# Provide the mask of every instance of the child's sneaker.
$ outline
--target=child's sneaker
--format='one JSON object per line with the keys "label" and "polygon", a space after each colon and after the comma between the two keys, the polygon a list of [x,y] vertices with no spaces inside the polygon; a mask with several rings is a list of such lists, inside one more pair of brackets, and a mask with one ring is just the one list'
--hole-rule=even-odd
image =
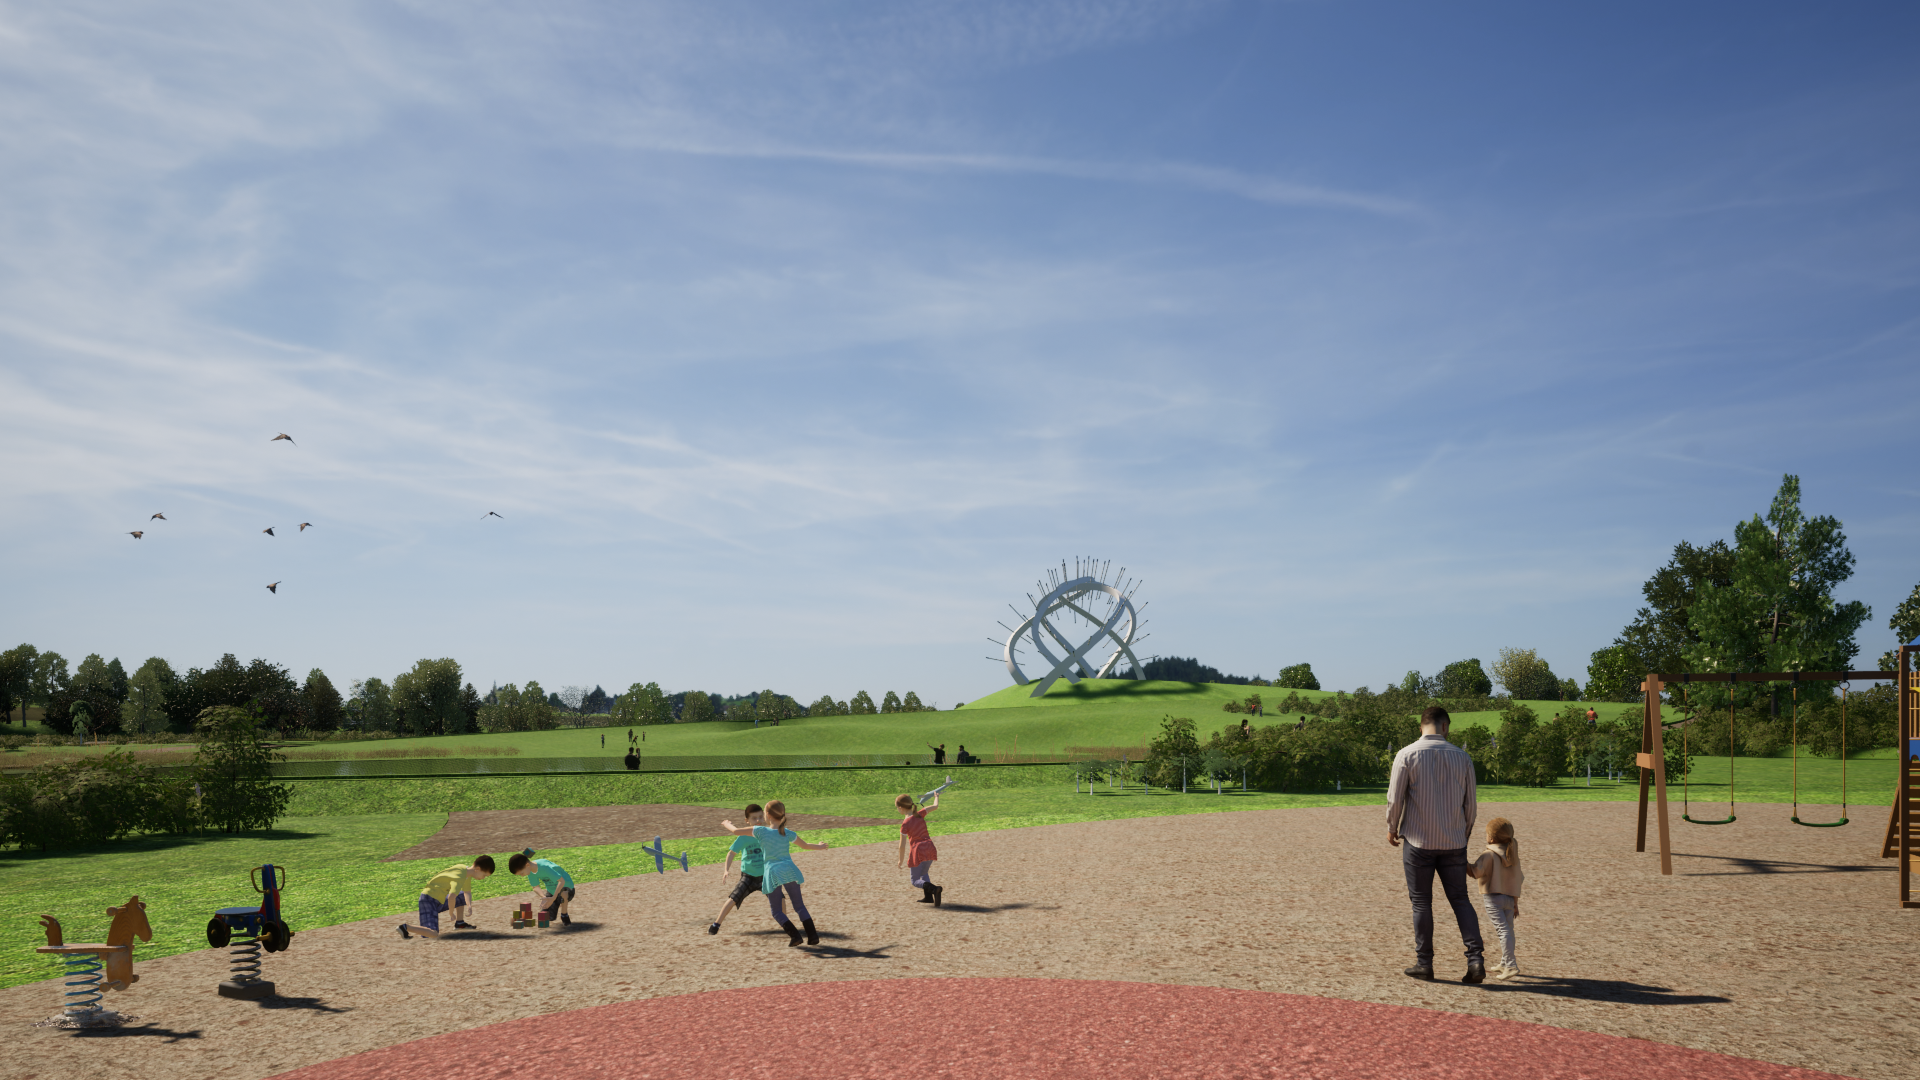
{"label": "child's sneaker", "polygon": [[560,916],[560,920],[563,925],[570,925],[571,923],[570,915],[563,913]]}
{"label": "child's sneaker", "polygon": [[1518,974],[1518,967],[1501,963],[1490,973],[1494,979],[1507,980]]}
{"label": "child's sneaker", "polygon": [[413,936],[409,932],[405,924],[400,924],[397,929],[400,936],[404,939],[409,939]]}
{"label": "child's sneaker", "polygon": [[708,926],[707,933],[710,935],[717,935],[720,930],[720,924],[717,922],[713,922]]}
{"label": "child's sneaker", "polygon": [[457,920],[453,925],[457,929],[474,929],[473,925],[464,921]]}

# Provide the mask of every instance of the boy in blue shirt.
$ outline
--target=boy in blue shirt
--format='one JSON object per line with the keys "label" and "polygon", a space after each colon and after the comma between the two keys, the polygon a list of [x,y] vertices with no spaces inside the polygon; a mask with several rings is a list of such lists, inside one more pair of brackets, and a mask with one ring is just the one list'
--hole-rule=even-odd
{"label": "boy in blue shirt", "polygon": [[533,849],[529,848],[509,858],[509,873],[527,878],[537,894],[552,899],[543,914],[550,921],[556,914],[563,925],[571,925],[568,910],[576,892],[572,879],[564,869],[550,860],[533,858]]}
{"label": "boy in blue shirt", "polygon": [[[735,854],[741,855],[741,876],[718,915],[708,928],[709,935],[717,935],[728,914],[737,908],[749,893],[761,891],[764,871],[764,854],[759,844],[750,836],[737,836],[733,842],[723,865],[722,876],[723,882],[731,872]],[[763,806],[751,802],[744,809],[745,818],[751,825],[765,825]]]}

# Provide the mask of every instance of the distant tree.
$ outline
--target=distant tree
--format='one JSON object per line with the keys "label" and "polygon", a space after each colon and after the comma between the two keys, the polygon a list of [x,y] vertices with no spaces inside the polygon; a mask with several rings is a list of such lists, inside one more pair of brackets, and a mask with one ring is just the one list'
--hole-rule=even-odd
{"label": "distant tree", "polygon": [[552,692],[547,695],[546,701],[551,708],[558,709],[567,709],[568,707],[565,701],[558,692]]}
{"label": "distant tree", "polygon": [[[1920,637],[1920,584],[1916,586],[1907,599],[1896,608],[1887,625],[1895,633],[1896,647],[1880,656],[1878,671],[1896,671],[1898,663],[1898,646],[1911,642]],[[22,646],[24,650],[32,646]]]}
{"label": "distant tree", "polygon": [[[1689,610],[1689,626],[1697,640],[1683,652],[1690,672],[1845,670],[1858,650],[1854,636],[1869,616],[1869,609],[1859,601],[1837,603],[1832,592],[1853,574],[1854,558],[1847,549],[1840,522],[1829,515],[1807,519],[1801,511],[1799,477],[1787,474],[1764,519],[1758,515],[1736,526],[1733,566],[1728,584],[1703,590]],[[1708,700],[1725,694],[1708,690]]]}
{"label": "distant tree", "polygon": [[491,696],[496,700],[491,704],[483,704],[476,711],[475,721],[478,729],[489,733],[551,730],[559,726],[558,715],[538,683],[529,681],[523,689],[511,683],[496,688]]}
{"label": "distant tree", "polygon": [[1143,772],[1149,782],[1158,786],[1170,788],[1177,784],[1183,786],[1186,779],[1197,774],[1199,769],[1199,747],[1194,722],[1188,718],[1179,718],[1168,715],[1162,721],[1160,734],[1149,744],[1147,757],[1143,763]]}
{"label": "distant tree", "polygon": [[261,715],[259,710],[225,706],[208,708],[198,720],[199,746],[193,761],[193,777],[200,790],[200,812],[203,820],[228,832],[271,827],[284,812],[292,796],[290,786],[272,783],[271,765],[286,758],[261,744]]}
{"label": "distant tree", "polygon": [[1724,541],[1718,540],[1699,548],[1683,540],[1675,546],[1670,562],[1656,571],[1641,587],[1647,603],[1615,639],[1614,645],[1623,648],[1632,658],[1620,665],[1636,674],[1686,671],[1684,652],[1700,640],[1690,625],[1692,606],[1703,591],[1730,585],[1735,554]]}
{"label": "distant tree", "polygon": [[885,693],[879,709],[880,714],[889,714],[901,712],[901,700],[894,691],[890,690]]}
{"label": "distant tree", "polygon": [[1245,685],[1251,682],[1248,678],[1224,674],[1216,668],[1201,663],[1194,657],[1159,657],[1145,663],[1142,669],[1145,679],[1235,685]]}
{"label": "distant tree", "polygon": [[670,703],[657,683],[650,682],[645,684],[635,683],[617,699],[612,712],[613,723],[617,726],[642,726],[673,723],[673,718]]}
{"label": "distant tree", "polygon": [[849,703],[837,701],[828,693],[808,707],[808,715],[817,717],[822,716],[849,715]]}
{"label": "distant tree", "polygon": [[901,701],[901,711],[909,712],[930,711],[922,703],[916,692],[910,690]]}
{"label": "distant tree", "polygon": [[22,725],[26,723],[26,707],[33,690],[38,650],[32,645],[24,644],[0,654],[0,706],[4,706],[4,711],[0,711],[0,721],[10,722],[13,707],[20,708]]}
{"label": "distant tree", "polygon": [[322,670],[315,668],[310,670],[302,691],[305,702],[305,717],[308,728],[321,731],[331,731],[338,728],[343,718],[342,700],[340,694]]}
{"label": "distant tree", "polygon": [[167,702],[175,690],[178,679],[169,663],[161,657],[151,657],[129,678],[127,703],[122,708],[121,722],[123,730],[133,733],[156,733],[167,730],[169,725]]}
{"label": "distant tree", "polygon": [[68,726],[71,734],[86,738],[94,734],[96,727],[89,702],[84,697],[73,701],[67,706]]}
{"label": "distant tree", "polygon": [[449,657],[436,660],[422,659],[409,671],[395,678],[392,692],[395,710],[405,730],[416,735],[439,734],[457,734],[466,730],[467,715],[462,706],[462,679],[459,664]]}
{"label": "distant tree", "polygon": [[390,689],[379,677],[373,677],[356,684],[354,696],[363,730],[371,732],[392,732],[398,729],[397,718]]}
{"label": "distant tree", "polygon": [[1321,690],[1321,685],[1312,671],[1309,663],[1300,663],[1283,667],[1273,681],[1274,687],[1312,690]]}
{"label": "distant tree", "polygon": [[108,662],[107,667],[108,684],[114,701],[121,704],[126,701],[129,690],[129,676],[118,657]]}
{"label": "distant tree", "polygon": [[89,716],[89,731],[95,734],[105,734],[118,730],[121,698],[115,692],[124,689],[124,677],[116,679],[113,668],[98,654],[89,654],[75,670],[66,695],[55,695],[55,701],[50,703],[54,712],[67,713],[78,703],[85,702]]}
{"label": "distant tree", "polygon": [[601,686],[597,685],[585,695],[581,707],[583,712],[591,714],[602,714],[610,711],[608,695]]}
{"label": "distant tree", "polygon": [[1570,701],[1576,701],[1581,699],[1581,691],[1578,682],[1569,676],[1561,680],[1559,700]]}
{"label": "distant tree", "polygon": [[559,688],[558,695],[560,702],[570,711],[578,713],[582,711],[589,692],[585,686],[570,685]]}
{"label": "distant tree", "polygon": [[1477,658],[1453,662],[1443,669],[1439,678],[1441,694],[1446,697],[1479,697],[1491,694],[1492,682]]}
{"label": "distant tree", "polygon": [[1561,696],[1561,681],[1551,670],[1549,665],[1537,655],[1536,650],[1502,647],[1493,666],[1492,674],[1513,698],[1524,700],[1559,700]]}
{"label": "distant tree", "polygon": [[855,694],[849,702],[848,711],[850,715],[876,715],[878,711],[869,694],[864,689]]}
{"label": "distant tree", "polygon": [[66,693],[70,680],[67,661],[59,653],[49,650],[38,654],[35,664],[29,700],[50,708],[54,695]]}
{"label": "distant tree", "polygon": [[1644,669],[1644,657],[1630,645],[1617,643],[1592,653],[1588,668],[1588,679],[1583,696],[1590,702],[1631,702],[1641,700],[1642,694],[1637,688],[1650,671]]}
{"label": "distant tree", "polygon": [[710,695],[705,692],[690,691],[686,693],[679,720],[682,723],[695,723],[712,721],[717,717]]}
{"label": "distant tree", "polygon": [[463,730],[476,730],[478,713],[481,706],[481,701],[472,683],[468,682],[461,690],[460,709],[466,715]]}

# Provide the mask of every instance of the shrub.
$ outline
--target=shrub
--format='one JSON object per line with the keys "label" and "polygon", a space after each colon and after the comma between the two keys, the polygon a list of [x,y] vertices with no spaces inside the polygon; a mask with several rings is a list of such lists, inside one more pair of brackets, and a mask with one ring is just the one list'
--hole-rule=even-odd
{"label": "shrub", "polygon": [[199,810],[203,821],[230,833],[248,829],[268,828],[283,814],[292,793],[288,785],[272,783],[271,766],[276,761],[284,761],[286,756],[267,749],[260,740],[261,713],[257,710],[218,705],[203,711],[196,725],[202,740],[193,760],[192,779],[199,791]]}
{"label": "shrub", "polygon": [[197,824],[191,785],[187,778],[163,776],[158,770],[137,764],[129,751],[114,750],[103,756],[38,768],[20,776],[0,778],[0,844],[43,850],[105,843],[136,833],[191,831]]}

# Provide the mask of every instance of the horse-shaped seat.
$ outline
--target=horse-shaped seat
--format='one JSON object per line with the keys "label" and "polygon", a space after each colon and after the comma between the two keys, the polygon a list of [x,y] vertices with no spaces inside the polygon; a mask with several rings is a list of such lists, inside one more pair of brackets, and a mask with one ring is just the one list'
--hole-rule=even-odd
{"label": "horse-shaped seat", "polygon": [[62,927],[57,919],[50,915],[41,915],[41,924],[47,935],[48,945],[36,948],[37,953],[67,956],[91,954],[100,958],[106,968],[102,985],[108,989],[125,990],[140,977],[132,971],[135,940],[152,941],[152,931],[145,915],[146,906],[136,894],[123,906],[106,909],[112,920],[105,943],[64,944]]}

